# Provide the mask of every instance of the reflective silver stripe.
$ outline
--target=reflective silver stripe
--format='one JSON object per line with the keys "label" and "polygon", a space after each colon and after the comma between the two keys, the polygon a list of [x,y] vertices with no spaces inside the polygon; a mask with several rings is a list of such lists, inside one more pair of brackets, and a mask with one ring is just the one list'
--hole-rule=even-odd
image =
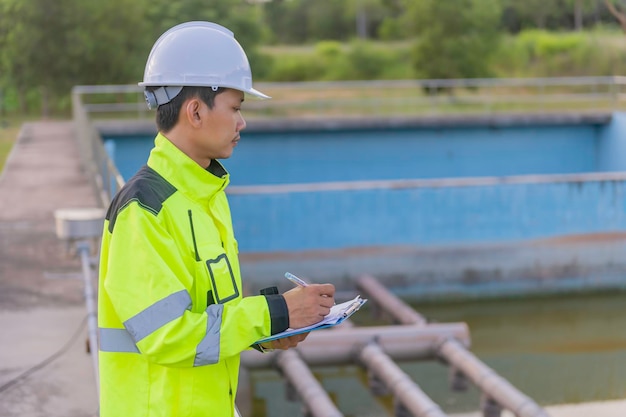
{"label": "reflective silver stripe", "polygon": [[136,343],[168,323],[182,316],[186,310],[191,309],[191,298],[186,290],[182,290],[166,297],[155,303],[123,323],[125,327],[134,339]]}
{"label": "reflective silver stripe", "polygon": [[99,328],[99,337],[100,351],[107,352],[115,352],[140,353],[132,338],[126,329],[112,328]]}
{"label": "reflective silver stripe", "polygon": [[217,363],[219,361],[220,339],[220,334],[223,310],[223,304],[215,304],[209,306],[206,311],[207,315],[207,327],[205,336],[198,345],[196,351],[196,355],[194,361],[194,367]]}

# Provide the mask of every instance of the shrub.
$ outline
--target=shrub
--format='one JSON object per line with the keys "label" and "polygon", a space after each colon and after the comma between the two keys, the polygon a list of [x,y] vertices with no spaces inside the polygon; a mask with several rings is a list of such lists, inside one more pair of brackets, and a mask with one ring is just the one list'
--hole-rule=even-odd
{"label": "shrub", "polygon": [[381,40],[386,41],[404,39],[406,38],[406,32],[402,24],[395,18],[389,17],[385,17],[380,25],[378,29],[378,36]]}
{"label": "shrub", "polygon": [[324,59],[332,61],[340,57],[343,53],[343,44],[337,41],[319,41],[315,46],[314,50],[317,55]]}
{"label": "shrub", "polygon": [[310,54],[305,54],[289,55],[285,54],[277,57],[273,60],[273,65],[267,77],[268,81],[311,81],[320,79],[320,74],[324,74],[325,68],[316,55]]}
{"label": "shrub", "polygon": [[526,47],[531,59],[536,59],[549,58],[559,54],[568,53],[579,48],[585,44],[586,40],[586,36],[581,33],[562,33],[550,32],[542,30],[528,30],[520,33],[517,38],[517,41]]}
{"label": "shrub", "polygon": [[386,65],[393,65],[393,55],[383,49],[373,47],[372,44],[360,41],[356,41],[352,43],[347,58],[350,62],[356,79],[370,80],[380,78]]}
{"label": "shrub", "polygon": [[[569,76],[617,75],[622,73],[624,66],[624,57],[623,34],[619,37],[617,42],[611,42],[612,37],[605,30],[580,33],[564,33],[535,30],[522,31],[517,37],[507,37],[495,56],[494,67],[498,75],[509,77],[522,76],[526,77]],[[609,47],[605,44],[613,44]]]}

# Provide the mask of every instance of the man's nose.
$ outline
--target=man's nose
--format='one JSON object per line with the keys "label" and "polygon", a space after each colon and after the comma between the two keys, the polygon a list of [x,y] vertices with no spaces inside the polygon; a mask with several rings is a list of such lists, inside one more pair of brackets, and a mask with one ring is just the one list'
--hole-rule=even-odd
{"label": "man's nose", "polygon": [[247,125],[247,124],[244,117],[240,114],[242,113],[239,114],[240,118],[238,125],[238,131],[241,131],[245,129]]}

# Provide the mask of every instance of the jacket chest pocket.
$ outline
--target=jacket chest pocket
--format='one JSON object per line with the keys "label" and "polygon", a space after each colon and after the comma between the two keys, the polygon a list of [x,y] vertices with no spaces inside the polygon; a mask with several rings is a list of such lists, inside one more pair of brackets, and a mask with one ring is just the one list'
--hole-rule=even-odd
{"label": "jacket chest pocket", "polygon": [[194,309],[202,312],[211,304],[222,304],[239,297],[240,293],[235,272],[232,264],[227,255],[218,232],[205,223],[200,222],[195,228],[192,213],[189,209],[189,218],[195,256],[195,277],[193,285],[193,291],[195,296]]}
{"label": "jacket chest pocket", "polygon": [[237,298],[239,295],[239,291],[236,278],[231,264],[226,254],[223,253],[214,258],[206,260],[205,263],[209,276],[211,285],[213,292],[214,302],[221,304]]}
{"label": "jacket chest pocket", "polygon": [[222,304],[238,298],[240,294],[234,269],[227,255],[220,246],[212,245],[198,245],[199,256],[196,260],[195,267],[195,274],[193,286],[193,291],[195,295],[194,306],[194,310],[203,311],[211,304]]}

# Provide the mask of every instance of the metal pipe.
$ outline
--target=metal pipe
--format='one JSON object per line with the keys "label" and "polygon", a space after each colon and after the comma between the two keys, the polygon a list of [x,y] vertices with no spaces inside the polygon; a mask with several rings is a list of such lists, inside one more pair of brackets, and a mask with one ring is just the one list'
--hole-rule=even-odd
{"label": "metal pipe", "polygon": [[95,302],[95,298],[91,274],[90,249],[90,243],[84,240],[77,243],[76,247],[81,259],[84,284],[84,295],[88,316],[87,320],[88,328],[88,340],[95,378],[96,388],[98,399],[100,393],[98,359],[98,341],[97,312]]}
{"label": "metal pipe", "polygon": [[400,368],[381,348],[377,343],[368,343],[358,352],[358,359],[381,380],[393,395],[411,415],[418,417],[446,417],[446,415],[436,403],[430,399],[410,377],[404,372]]}
{"label": "metal pipe", "polygon": [[[437,349],[438,355],[444,359],[452,366],[469,378],[489,397],[496,401],[505,408],[513,412],[519,417],[547,417],[548,415],[541,407],[530,398],[524,394],[469,352],[466,347],[452,337],[446,337],[442,341]],[[375,287],[376,292],[372,297],[377,303],[380,298],[384,303],[380,306],[387,312],[403,324],[414,324],[420,320],[417,316],[406,313],[407,305],[381,285],[375,286],[372,282],[373,278],[364,275],[358,282],[364,281],[368,286]],[[396,299],[389,303],[389,298]],[[405,306],[400,309],[400,305]]]}
{"label": "metal pipe", "polygon": [[391,315],[398,323],[419,325],[423,325],[427,324],[427,319],[417,312],[412,308],[403,302],[382,285],[374,278],[368,275],[363,275],[356,280],[356,284],[357,288],[365,293],[367,298],[369,298]]}
{"label": "metal pipe", "polygon": [[448,363],[461,371],[479,387],[484,392],[490,397],[505,408],[511,411],[518,417],[548,417],[548,414],[533,400],[521,392],[505,379],[478,359],[470,352],[465,349],[459,342],[453,339],[447,339],[441,343],[438,349],[439,353]]}
{"label": "metal pipe", "polygon": [[337,408],[319,382],[313,375],[305,362],[301,359],[296,351],[292,349],[291,350],[281,351],[276,355],[276,365],[296,391],[299,397],[312,416],[317,417],[343,417],[343,415]]}
{"label": "metal pipe", "polygon": [[[436,349],[442,339],[451,338],[456,338],[465,343],[469,343],[469,331],[465,323],[444,323],[425,326],[374,326],[349,328],[335,331],[331,330],[322,330],[311,332],[305,341],[298,345],[297,350],[303,360],[310,365],[336,365],[354,362],[355,347],[365,344],[375,339],[388,355],[395,360],[409,360],[432,359],[436,358]],[[241,364],[251,369],[272,369],[277,352],[261,354],[255,351],[244,351],[241,355]]]}

